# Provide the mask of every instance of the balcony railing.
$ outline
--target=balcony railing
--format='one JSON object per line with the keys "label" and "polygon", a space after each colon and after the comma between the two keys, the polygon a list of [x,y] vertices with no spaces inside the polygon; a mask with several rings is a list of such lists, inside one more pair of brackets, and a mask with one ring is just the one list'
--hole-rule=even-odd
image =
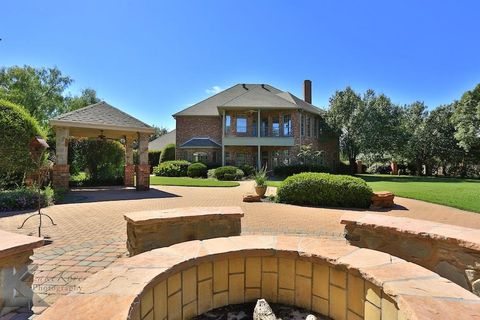
{"label": "balcony railing", "polygon": [[[234,128],[229,126],[225,127],[225,132],[224,137],[258,137],[258,129],[256,125],[254,126],[243,126]],[[260,137],[293,137],[293,133],[291,129],[285,128],[270,128],[270,130],[267,128],[260,128]]]}

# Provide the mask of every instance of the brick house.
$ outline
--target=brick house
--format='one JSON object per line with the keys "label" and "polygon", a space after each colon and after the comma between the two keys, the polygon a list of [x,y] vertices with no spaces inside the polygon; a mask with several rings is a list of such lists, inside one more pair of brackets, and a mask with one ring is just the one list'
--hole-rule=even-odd
{"label": "brick house", "polygon": [[176,159],[239,166],[243,164],[249,164],[256,167],[266,166],[271,169],[277,166],[298,162],[297,156],[301,145],[312,144],[314,150],[321,150],[325,151],[320,163],[333,168],[339,161],[339,148],[338,137],[330,133],[324,119],[324,111],[311,104],[311,80],[304,80],[304,100],[266,84],[238,84],[200,102],[173,115],[176,121]]}

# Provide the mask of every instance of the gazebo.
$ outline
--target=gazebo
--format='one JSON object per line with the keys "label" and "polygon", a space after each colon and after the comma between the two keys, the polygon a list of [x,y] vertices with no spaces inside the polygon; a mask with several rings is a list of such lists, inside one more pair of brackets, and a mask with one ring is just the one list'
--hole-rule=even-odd
{"label": "gazebo", "polygon": [[[56,188],[63,188],[67,189],[69,185],[68,140],[71,137],[96,137],[104,139],[125,139],[125,167],[124,184],[128,187],[133,187],[135,183],[135,172],[136,174],[136,190],[148,190],[150,183],[150,167],[148,163],[148,148],[149,136],[155,132],[154,128],[110,105],[104,101],[86,107],[60,115],[50,120],[50,124],[54,129],[56,133],[56,162],[53,168],[53,186]],[[139,164],[135,167],[133,159],[133,141],[138,139],[138,144]]]}

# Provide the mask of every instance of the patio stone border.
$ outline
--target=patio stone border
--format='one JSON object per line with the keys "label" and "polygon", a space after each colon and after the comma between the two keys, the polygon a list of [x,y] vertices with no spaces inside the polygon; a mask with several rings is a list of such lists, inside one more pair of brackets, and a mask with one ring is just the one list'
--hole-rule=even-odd
{"label": "patio stone border", "polygon": [[240,207],[186,207],[163,210],[158,210],[134,212],[125,214],[124,217],[127,222],[127,248],[131,256],[154,249],[169,246],[174,244],[192,240],[201,240],[219,237],[237,236],[241,234],[241,218],[245,215]]}
{"label": "patio stone border", "polygon": [[422,266],[439,274],[480,296],[480,230],[408,218],[392,217],[381,215],[368,214],[363,216],[353,216],[344,218],[340,223],[345,224],[346,237],[352,245],[382,251]]}
{"label": "patio stone border", "polygon": [[33,262],[30,258],[33,254],[33,249],[43,246],[44,242],[43,238],[32,237],[0,230],[0,316],[4,315],[19,308],[29,306],[32,300],[33,294],[32,288],[33,278],[27,267]]}
{"label": "patio stone border", "polygon": [[132,257],[119,260],[108,268],[85,280],[80,286],[80,291],[61,298],[41,315],[37,320],[49,320],[64,319],[67,314],[71,320],[88,319],[187,319],[217,307],[264,298],[268,301],[297,305],[337,319],[451,319],[480,317],[480,298],[457,285],[422,267],[381,252],[355,247],[343,242],[323,239],[281,236],[240,236],[187,242],[146,252]]}

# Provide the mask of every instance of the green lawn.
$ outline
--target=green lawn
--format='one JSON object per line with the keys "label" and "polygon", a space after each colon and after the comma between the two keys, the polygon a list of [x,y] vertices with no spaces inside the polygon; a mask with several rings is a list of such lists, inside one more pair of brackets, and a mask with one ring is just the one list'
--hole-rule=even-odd
{"label": "green lawn", "polygon": [[[357,175],[363,179],[371,186],[374,191],[391,191],[396,195],[402,197],[416,199],[448,206],[474,212],[480,213],[480,180],[449,178],[425,177],[402,176],[380,175],[365,175]],[[277,187],[282,181],[268,181],[268,185]]]}
{"label": "green lawn", "polygon": [[198,187],[234,187],[239,186],[239,183],[234,181],[219,181],[215,179],[201,179],[185,177],[169,177],[151,176],[150,181],[151,185],[179,186]]}

